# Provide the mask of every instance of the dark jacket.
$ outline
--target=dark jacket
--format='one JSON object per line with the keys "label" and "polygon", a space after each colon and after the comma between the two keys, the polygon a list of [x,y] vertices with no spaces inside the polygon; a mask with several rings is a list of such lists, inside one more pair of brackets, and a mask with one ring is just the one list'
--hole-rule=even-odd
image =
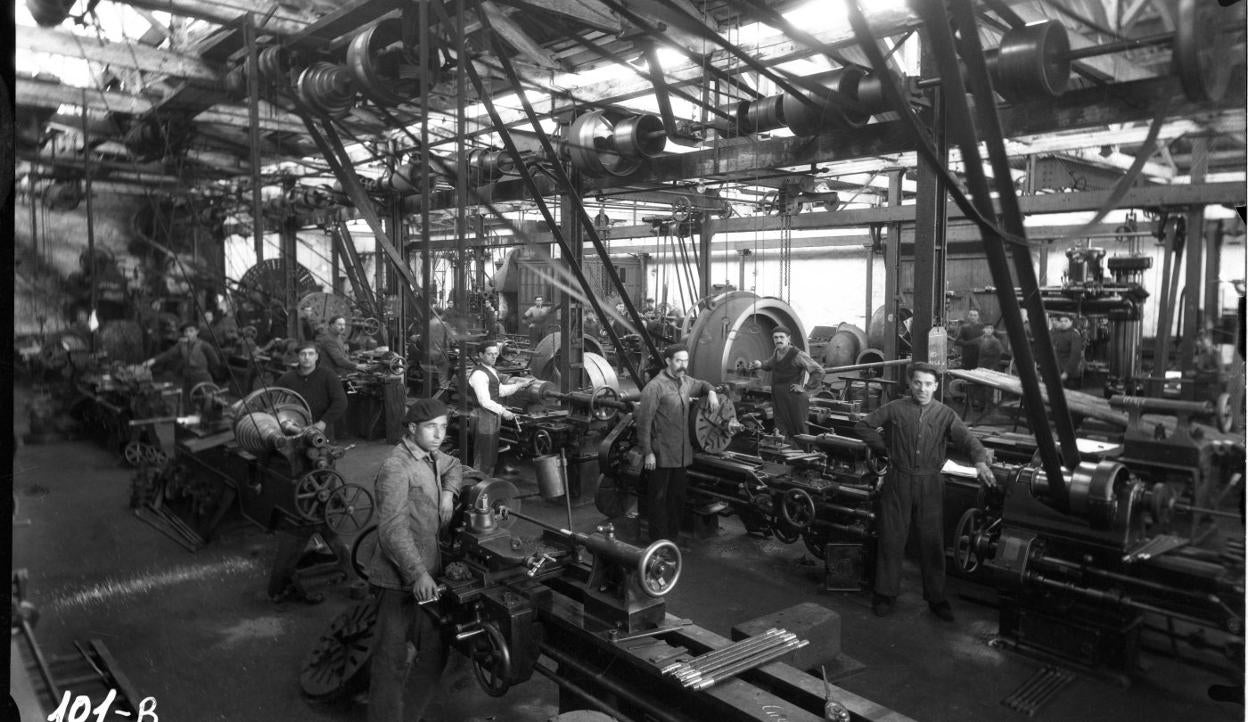
{"label": "dark jacket", "polygon": [[660,468],[688,467],[692,462],[693,451],[688,424],[691,402],[690,397],[696,394],[705,394],[713,390],[712,384],[686,376],[676,379],[665,369],[654,377],[643,389],[636,414],[637,434],[642,455],[654,453],[656,457],[656,466]]}
{"label": "dark jacket", "polygon": [[[875,410],[856,423],[855,430],[870,448],[878,452],[887,452],[893,470],[909,474],[933,474],[939,472],[948,458],[947,447],[950,441],[966,452],[974,463],[989,461],[987,451],[952,409],[935,399],[923,407],[910,397],[893,401]],[[883,436],[878,430],[881,426],[886,430]]]}
{"label": "dark jacket", "polygon": [[289,371],[278,378],[274,385],[292,390],[300,394],[307,403],[311,412],[313,422],[324,421],[328,426],[336,423],[345,413],[347,406],[347,398],[340,379],[327,368],[318,365],[312,372],[302,376],[297,369]]}

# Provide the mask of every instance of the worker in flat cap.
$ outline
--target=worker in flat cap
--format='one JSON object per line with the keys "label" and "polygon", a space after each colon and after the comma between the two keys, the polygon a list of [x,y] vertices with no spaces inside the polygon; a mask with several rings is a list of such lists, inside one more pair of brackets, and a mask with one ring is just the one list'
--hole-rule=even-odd
{"label": "worker in flat cap", "polygon": [[791,331],[783,325],[774,328],[771,335],[775,349],[772,356],[766,360],[756,360],[751,364],[753,368],[771,372],[771,388],[776,432],[791,440],[795,435],[807,433],[809,400],[806,390],[818,385],[824,374],[823,367],[806,352],[791,344]]}
{"label": "worker in flat cap", "polygon": [[199,337],[199,329],[195,323],[187,322],[180,326],[180,338],[176,344],[159,354],[144,361],[142,366],[146,368],[167,362],[176,362],[182,375],[183,385],[183,405],[190,405],[190,391],[198,384],[213,381],[213,371],[221,367],[221,361],[216,349]]}
{"label": "worker in flat cap", "polygon": [[335,424],[345,414],[348,402],[343,386],[336,373],[319,363],[319,348],[313,340],[299,341],[296,346],[297,360],[295,368],[285,373],[277,379],[274,385],[297,392],[307,403],[312,416],[312,425],[324,432],[327,438],[335,440]]}
{"label": "worker in flat cap", "polygon": [[1051,313],[1053,321],[1050,336],[1057,362],[1063,387],[1069,389],[1078,390],[1082,388],[1083,364],[1083,337],[1074,327],[1074,318],[1068,313]]}
{"label": "worker in flat cap", "polygon": [[[419,399],[411,405],[404,418],[405,434],[380,467],[374,489],[378,516],[378,543],[368,566],[369,581],[377,594],[376,646],[371,664],[368,715],[370,722],[418,719],[436,694],[448,654],[448,639],[431,616],[420,609],[420,603],[437,599],[435,576],[441,572],[438,539],[439,529],[448,524],[463,483],[462,465],[456,458],[439,450],[447,432],[448,407],[438,399]],[[415,677],[410,695],[406,688],[411,672]],[[409,660],[409,645],[415,648],[415,658]],[[412,703],[410,711],[404,712],[405,698]]]}

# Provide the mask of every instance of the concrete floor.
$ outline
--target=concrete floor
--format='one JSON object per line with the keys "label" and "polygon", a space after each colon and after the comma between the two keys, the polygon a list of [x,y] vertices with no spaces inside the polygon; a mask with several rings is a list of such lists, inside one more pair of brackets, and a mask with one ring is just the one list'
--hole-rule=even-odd
{"label": "concrete floor", "polygon": [[[354,603],[346,585],[331,588],[322,605],[274,604],[264,594],[270,564],[276,540],[242,519],[228,522],[210,546],[191,554],[134,517],[128,509],[130,470],[102,448],[84,441],[19,446],[15,457],[13,567],[30,571],[28,598],[41,612],[35,632],[46,654],[71,654],[75,641],[103,640],[140,695],[155,697],[159,719],[180,722],[210,720],[286,722],[364,720],[364,708],[357,704],[324,707],[307,703],[297,681],[303,658],[334,616]],[[931,617],[920,597],[917,569],[908,566],[896,613],[883,621],[871,615],[867,593],[821,593],[822,565],[812,564],[801,546],[750,537],[730,518],[715,537],[692,543],[679,586],[669,597],[668,611],[726,636],[734,624],[811,600],[842,615],[844,652],[864,667],[835,682],[841,687],[917,720],[970,722],[1026,719],[999,703],[1044,665],[1040,662],[988,644],[996,630],[996,611],[967,597],[991,598],[983,589],[958,580],[950,582],[958,621],[950,626]],[[1243,706],[1212,702],[1205,696],[1208,684],[1227,681],[1212,673],[1149,655],[1147,671],[1126,686],[1082,674],[1039,711],[1035,720],[1241,720]],[[428,719],[523,722],[548,719],[558,711],[555,685],[540,676],[496,700],[480,692],[466,662],[455,658],[447,672],[443,707]],[[348,481],[369,484],[388,447],[382,443],[361,443],[338,466]],[[575,509],[575,527],[587,531],[602,519],[590,503]],[[524,509],[554,522],[564,516],[563,507],[536,501]],[[26,426],[20,394],[14,413],[19,437]]]}

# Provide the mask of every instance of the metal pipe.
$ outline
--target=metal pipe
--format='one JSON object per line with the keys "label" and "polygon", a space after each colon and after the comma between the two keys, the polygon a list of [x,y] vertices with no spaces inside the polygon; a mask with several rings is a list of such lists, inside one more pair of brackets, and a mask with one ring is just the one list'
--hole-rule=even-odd
{"label": "metal pipe", "polygon": [[[683,667],[691,665],[700,660],[705,660],[714,658],[741,643],[737,642],[708,652],[683,662],[678,662],[668,665],[660,670],[661,673],[668,674]],[[783,633],[786,631],[780,628],[773,627],[760,634],[741,641],[759,640],[765,637],[773,637]]]}
{"label": "metal pipe", "polygon": [[809,644],[808,640],[798,640],[748,660],[743,660],[736,665],[721,670],[714,676],[705,678],[690,686],[697,690],[706,689],[723,680],[749,670],[772,662],[788,654]]}
{"label": "metal pipe", "polygon": [[824,367],[825,374],[830,374],[843,373],[861,370],[875,369],[908,364],[914,361],[910,358],[897,359],[835,367]]}
{"label": "metal pipe", "polygon": [[710,674],[717,670],[753,656],[767,650],[797,640],[796,635],[790,632],[786,632],[755,640],[753,639],[726,648],[727,653],[713,660],[707,661],[694,660],[700,664],[686,666],[672,675],[684,683]]}

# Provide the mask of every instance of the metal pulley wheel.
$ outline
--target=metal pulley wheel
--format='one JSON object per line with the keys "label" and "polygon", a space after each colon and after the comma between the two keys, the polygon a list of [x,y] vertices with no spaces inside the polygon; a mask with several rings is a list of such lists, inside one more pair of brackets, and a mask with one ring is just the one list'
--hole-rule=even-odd
{"label": "metal pulley wheel", "polygon": [[263,413],[270,414],[279,419],[293,421],[301,426],[306,426],[312,423],[312,414],[306,401],[296,392],[288,388],[272,386],[258,389],[231,406],[235,421],[242,416],[253,413]]}
{"label": "metal pulley wheel", "polygon": [[471,511],[477,508],[480,500],[484,497],[497,528],[504,529],[509,528],[515,521],[515,517],[505,513],[503,509],[514,511],[521,511],[521,502],[517,488],[511,482],[500,479],[486,479],[475,484],[468,489],[465,499],[465,508]]}
{"label": "metal pulley wheel", "polygon": [[386,363],[387,370],[390,374],[402,376],[406,371],[406,361],[404,357],[396,354],[389,359]]}
{"label": "metal pulley wheel", "polygon": [[1070,44],[1065,26],[1058,20],[1049,20],[1012,28],[1004,33],[995,54],[989,56],[988,61],[995,91],[1011,103],[1030,99],[1059,96],[1065,93],[1071,71]]}
{"label": "metal pulley wheel", "polygon": [[992,530],[999,522],[989,522],[987,512],[977,507],[970,507],[963,513],[955,529],[955,537],[954,560],[957,567],[962,571],[969,574],[978,570],[981,564],[980,551],[982,544],[986,542]]}
{"label": "metal pulley wheel", "polygon": [[652,543],[643,551],[636,568],[641,588],[646,595],[656,598],[663,596],[675,588],[683,567],[681,553],[676,544],[669,540],[661,539]]}
{"label": "metal pulley wheel", "polygon": [[490,696],[501,697],[507,692],[512,683],[511,677],[512,669],[510,650],[502,634],[494,622],[484,622],[481,626],[481,633],[475,635],[472,639],[469,655],[471,659],[474,675],[483,690]]}
{"label": "metal pulley wheel", "polygon": [[359,603],[336,617],[304,660],[299,678],[302,691],[312,699],[327,701],[342,697],[352,691],[357,675],[368,667],[377,642],[376,629],[378,602],[374,599]]}
{"label": "metal pulley wheel", "polygon": [[782,325],[790,330],[793,345],[802,350],[807,347],[804,326],[790,305],[778,298],[762,297],[750,291],[731,291],[700,301],[683,320],[681,333],[690,355],[688,375],[716,385],[723,383],[739,362],[746,366],[754,360],[762,360],[771,356],[775,348],[771,336],[774,329]]}
{"label": "metal pulley wheel", "polygon": [[367,317],[358,322],[358,326],[362,329],[365,334],[370,336],[374,336],[380,332],[381,328],[381,324],[378,319],[371,317]]}
{"label": "metal pulley wheel", "polygon": [[351,74],[345,67],[324,61],[320,61],[304,69],[299,75],[294,87],[296,95],[302,102],[334,118],[339,118],[347,115],[356,103],[356,94]]}
{"label": "metal pulley wheel", "polygon": [[291,57],[289,51],[279,46],[269,46],[260,49],[257,56],[259,73],[264,80],[277,87],[283,87],[289,84],[289,75],[291,68]]}
{"label": "metal pulley wheel", "polygon": [[793,488],[785,492],[781,500],[780,510],[781,516],[788,525],[797,529],[804,530],[815,520],[816,510],[815,502],[808,492],[799,488]]}
{"label": "metal pulley wheel", "polygon": [[374,512],[374,500],[372,494],[364,487],[358,484],[348,483],[331,490],[324,504],[322,521],[333,532],[344,535],[356,533],[363,529],[371,522]]}
{"label": "metal pulley wheel", "polygon": [[631,509],[633,501],[633,495],[618,477],[600,474],[599,481],[594,500],[595,506],[598,511],[610,519],[622,517]]}
{"label": "metal pulley wheel", "polygon": [[1232,71],[1235,66],[1233,48],[1243,31],[1244,23],[1243,10],[1232,7],[1222,7],[1222,3],[1202,0],[1180,0],[1174,17],[1178,18],[1173,51],[1173,64],[1188,100],[1199,103],[1220,101],[1228,89]]}
{"label": "metal pulley wheel", "polygon": [[726,450],[735,435],[732,429],[732,422],[736,421],[735,410],[732,400],[723,394],[717,409],[713,412],[704,398],[695,402],[693,411],[690,415],[690,435],[696,449],[710,453],[718,453]]}
{"label": "metal pulley wheel", "polygon": [[643,160],[657,154],[665,147],[666,139],[661,120],[651,115],[635,115],[605,108],[583,114],[574,120],[569,129],[567,143],[568,153],[573,165],[582,172],[592,177],[627,176],[639,169]]}
{"label": "metal pulley wheel", "polygon": [[[401,18],[394,17],[384,19],[356,34],[347,48],[346,64],[354,81],[366,96],[381,106],[394,106],[416,99],[421,91],[419,53],[417,48],[406,49],[403,44]],[[436,80],[439,69],[436,49],[430,48],[428,73],[431,80]]]}
{"label": "metal pulley wheel", "polygon": [[686,197],[682,196],[673,201],[671,215],[672,220],[679,222],[684,222],[690,220],[692,213],[692,206],[690,200]]}
{"label": "metal pulley wheel", "polygon": [[612,404],[619,401],[620,397],[618,390],[606,385],[597,388],[592,392],[589,403],[590,415],[601,421],[608,421],[614,418],[620,411],[619,407]]}
{"label": "metal pulley wheel", "polygon": [[296,513],[307,522],[323,522],[328,508],[328,503],[334,492],[345,485],[342,476],[332,469],[316,469],[305,474],[296,484],[294,490],[294,504]]}

